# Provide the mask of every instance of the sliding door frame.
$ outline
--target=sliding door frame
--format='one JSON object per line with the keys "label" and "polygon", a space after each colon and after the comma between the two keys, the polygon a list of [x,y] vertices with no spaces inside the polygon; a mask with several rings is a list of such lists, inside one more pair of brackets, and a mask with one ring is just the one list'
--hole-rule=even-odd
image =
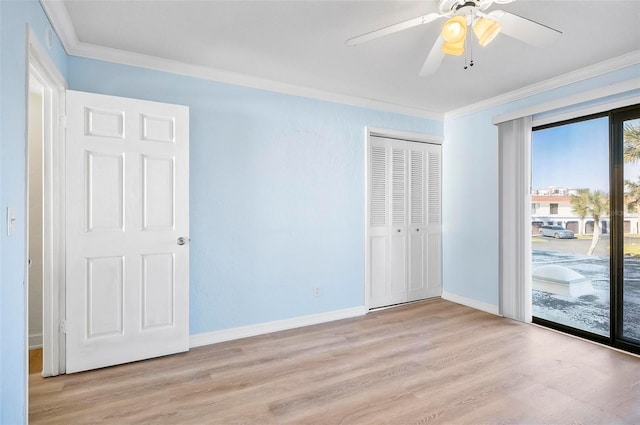
{"label": "sliding door frame", "polygon": [[624,264],[624,165],[623,154],[624,148],[622,126],[623,121],[640,117],[640,105],[633,105],[599,113],[591,114],[571,119],[533,127],[532,132],[538,130],[581,122],[604,117],[609,117],[609,189],[610,215],[610,246],[609,259],[610,265],[609,286],[610,290],[609,327],[609,336],[600,335],[577,328],[533,316],[533,323],[634,353],[640,354],[640,345],[622,339],[623,314]]}
{"label": "sliding door frame", "polygon": [[[609,119],[611,154],[611,196],[610,200],[611,210],[611,251],[612,255],[611,280],[616,283],[611,286],[611,307],[610,311],[611,329],[611,345],[620,349],[640,354],[640,345],[624,339],[623,328],[624,320],[623,316],[624,288],[624,163],[624,138],[623,121],[640,118],[640,104],[627,107],[613,110],[609,112]],[[616,191],[615,188],[623,188]]]}

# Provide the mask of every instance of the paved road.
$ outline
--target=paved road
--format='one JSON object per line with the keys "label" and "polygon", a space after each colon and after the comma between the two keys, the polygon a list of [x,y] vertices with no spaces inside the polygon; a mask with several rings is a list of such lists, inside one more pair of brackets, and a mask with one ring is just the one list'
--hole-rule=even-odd
{"label": "paved road", "polygon": [[[591,239],[556,239],[548,237],[532,236],[532,249],[538,250],[573,253],[586,255],[591,243]],[[609,256],[610,235],[606,234],[605,235],[601,235],[593,255],[600,256]]]}
{"label": "paved road", "polygon": [[[532,249],[538,250],[573,253],[586,255],[591,243],[591,239],[556,239],[548,237],[532,236]],[[610,248],[610,234],[600,235],[600,237],[594,255],[599,256],[608,256]],[[625,237],[624,244],[640,244],[640,238],[634,237]]]}

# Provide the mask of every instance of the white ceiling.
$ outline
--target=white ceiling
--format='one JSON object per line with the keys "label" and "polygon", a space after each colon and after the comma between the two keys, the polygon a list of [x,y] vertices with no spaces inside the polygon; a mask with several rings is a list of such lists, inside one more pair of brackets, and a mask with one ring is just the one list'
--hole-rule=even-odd
{"label": "white ceiling", "polygon": [[[128,1],[72,0],[57,4],[66,6],[67,31],[60,31],[61,22],[53,22],[68,48],[68,34],[75,32],[76,42],[122,50],[306,88],[437,113],[447,112],[614,58],[640,50],[640,1],[591,0],[575,1],[518,1],[503,5],[494,4],[489,10],[502,9],[560,30],[564,33],[557,43],[545,48],[536,48],[502,34],[486,47],[473,46],[475,67],[463,70],[464,58],[447,56],[437,73],[429,77],[419,77],[418,72],[439,32],[442,20],[410,29],[354,47],[344,45],[347,39],[375,29],[438,10],[438,1],[322,1],[314,0],[292,1]],[[43,3],[53,21],[61,21],[59,14],[52,16],[47,0]]]}

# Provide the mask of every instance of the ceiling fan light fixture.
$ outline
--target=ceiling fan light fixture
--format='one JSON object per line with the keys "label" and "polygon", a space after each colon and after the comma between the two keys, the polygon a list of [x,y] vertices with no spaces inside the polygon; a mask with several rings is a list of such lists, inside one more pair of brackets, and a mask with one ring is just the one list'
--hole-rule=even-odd
{"label": "ceiling fan light fixture", "polygon": [[463,54],[464,52],[464,39],[456,43],[446,42],[445,42],[442,47],[442,52],[449,55],[459,56]]}
{"label": "ceiling fan light fixture", "polygon": [[467,21],[465,17],[460,15],[458,15],[451,18],[444,23],[442,27],[441,34],[446,43],[456,43],[463,42],[466,36],[467,26]]}
{"label": "ceiling fan light fixture", "polygon": [[501,32],[502,26],[500,23],[487,18],[482,17],[475,21],[473,25],[473,30],[481,46],[486,46]]}

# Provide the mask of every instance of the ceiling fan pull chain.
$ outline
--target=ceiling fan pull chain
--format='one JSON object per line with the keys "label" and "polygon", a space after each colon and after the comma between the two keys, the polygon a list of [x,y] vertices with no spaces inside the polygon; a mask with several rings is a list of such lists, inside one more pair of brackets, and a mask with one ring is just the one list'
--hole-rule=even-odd
{"label": "ceiling fan pull chain", "polygon": [[[470,58],[470,62],[469,66],[472,67],[473,67],[474,63],[473,56],[473,51],[474,39],[471,35],[471,32],[473,31],[469,31],[469,42]],[[475,14],[474,12],[472,22],[475,20]]]}
{"label": "ceiling fan pull chain", "polygon": [[473,39],[470,35],[468,30],[466,37],[465,44],[469,46],[469,50],[465,50],[465,62],[464,69],[466,70],[474,65],[473,56]]}

